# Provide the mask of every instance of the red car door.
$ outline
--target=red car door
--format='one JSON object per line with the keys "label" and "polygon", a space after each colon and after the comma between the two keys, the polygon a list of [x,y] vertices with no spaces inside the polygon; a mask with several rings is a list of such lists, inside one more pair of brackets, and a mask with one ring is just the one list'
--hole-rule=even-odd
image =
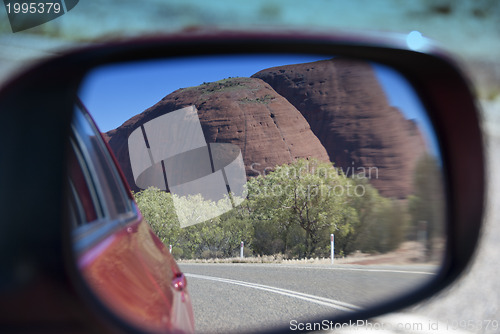
{"label": "red car door", "polygon": [[130,193],[108,148],[88,113],[80,105],[76,109],[72,126],[69,192],[70,221],[73,226],[73,236],[75,253],[78,265],[87,286],[105,305],[122,318],[128,320],[142,330],[166,332],[194,333],[194,320],[190,297],[187,291],[185,278],[167,249],[150,228],[139,211]]}

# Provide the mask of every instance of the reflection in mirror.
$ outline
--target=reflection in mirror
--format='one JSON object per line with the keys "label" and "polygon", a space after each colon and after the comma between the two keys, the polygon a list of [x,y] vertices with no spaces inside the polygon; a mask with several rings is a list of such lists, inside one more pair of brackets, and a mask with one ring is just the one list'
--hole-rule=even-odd
{"label": "reflection in mirror", "polygon": [[[383,65],[336,57],[293,55],[241,55],[200,57],[116,64],[95,69],[84,80],[79,95],[115,156],[147,224],[108,216],[100,179],[85,188],[98,219],[74,230],[78,262],[87,283],[111,309],[137,324],[157,331],[189,319],[190,307],[179,307],[183,303],[192,303],[197,331],[217,333],[260,329],[281,325],[296,329],[304,328],[304,320],[351,312],[385,302],[418,288],[433,278],[439,270],[445,247],[445,203],[439,150],[432,127],[412,86],[396,71]],[[179,297],[170,281],[186,276],[188,284]],[[93,241],[84,241],[90,230],[98,231]],[[99,172],[88,167],[82,178]],[[163,305],[164,311],[150,310],[151,305]],[[144,232],[150,227],[157,236]]]}

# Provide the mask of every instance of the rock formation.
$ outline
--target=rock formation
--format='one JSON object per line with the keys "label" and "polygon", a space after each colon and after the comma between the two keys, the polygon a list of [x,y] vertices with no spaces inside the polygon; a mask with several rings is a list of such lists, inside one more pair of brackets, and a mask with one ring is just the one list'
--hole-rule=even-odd
{"label": "rock formation", "polygon": [[273,87],[275,91],[285,98],[303,114],[311,128],[328,152],[330,160],[349,175],[357,176],[370,171],[371,182],[385,197],[404,198],[411,193],[413,172],[416,161],[425,150],[424,141],[414,122],[406,119],[398,109],[390,106],[387,98],[370,63],[344,59],[333,59],[302,64],[281,66],[260,71],[251,77],[262,79]]}
{"label": "rock formation", "polygon": [[201,124],[207,143],[231,143],[240,147],[248,177],[256,176],[270,171],[277,165],[293,162],[297,158],[313,157],[328,162],[328,156],[325,149],[311,130],[309,125],[300,112],[262,80],[253,78],[232,78],[178,90],[168,95],[152,107],[128,120],[120,127],[105,134],[105,137],[116,156],[132,189],[138,190],[133,179],[128,150],[128,137],[132,131],[148,121],[169,112],[191,105],[196,106]]}
{"label": "rock formation", "polygon": [[121,127],[104,134],[114,152],[132,189],[139,190],[133,180],[127,144],[128,137],[133,130],[150,120],[169,112],[191,105],[195,105],[207,143],[230,143],[240,146],[248,178],[265,173],[277,165],[291,162],[300,157],[314,157],[320,160],[334,162],[335,166],[351,177],[365,176],[386,197],[405,199],[412,191],[413,171],[417,160],[425,150],[425,143],[415,123],[406,119],[398,109],[391,107],[370,63],[342,59],[334,59],[309,63],[281,66],[260,71],[250,78],[232,78],[178,90],[168,95],[150,108],[128,120]]}

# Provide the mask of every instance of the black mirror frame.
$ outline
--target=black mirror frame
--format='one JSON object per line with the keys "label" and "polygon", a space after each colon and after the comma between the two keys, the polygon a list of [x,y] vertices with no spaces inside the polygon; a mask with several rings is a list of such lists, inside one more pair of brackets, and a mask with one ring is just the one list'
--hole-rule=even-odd
{"label": "black mirror frame", "polygon": [[[426,53],[409,50],[402,36],[368,38],[356,36],[292,33],[252,33],[219,32],[186,34],[132,40],[88,47],[43,62],[8,82],[0,92],[0,107],[4,120],[0,126],[0,161],[5,162],[0,165],[0,203],[4,228],[9,234],[9,239],[0,245],[0,260],[1,269],[7,273],[0,282],[0,292],[9,297],[1,299],[0,325],[16,326],[15,318],[9,320],[9,313],[25,309],[22,303],[31,299],[22,289],[46,284],[57,291],[56,309],[62,308],[66,327],[111,329],[118,328],[124,331],[138,331],[107,310],[88,290],[78,273],[73,256],[69,227],[64,224],[64,197],[65,153],[73,107],[80,81],[89,70],[99,65],[135,60],[217,54],[290,53],[333,54],[386,64],[401,72],[414,86],[428,111],[437,135],[442,155],[447,195],[447,228],[448,240],[445,259],[441,271],[433,280],[418,290],[378,307],[331,319],[340,324],[370,318],[405,307],[431,296],[451,283],[464,271],[472,257],[479,237],[484,205],[485,189],[485,159],[479,112],[468,82],[454,63],[439,51],[430,48]],[[49,327],[58,323],[47,320],[31,321],[33,325],[42,323]],[[27,274],[19,275],[19,266],[28,266],[33,269]],[[279,328],[277,332],[288,332],[290,328]],[[35,300],[35,308],[44,306]],[[14,306],[7,309],[9,300]]]}

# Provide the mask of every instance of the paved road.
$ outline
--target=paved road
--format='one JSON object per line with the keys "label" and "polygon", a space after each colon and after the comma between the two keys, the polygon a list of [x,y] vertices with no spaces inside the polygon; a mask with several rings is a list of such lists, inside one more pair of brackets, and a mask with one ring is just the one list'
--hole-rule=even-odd
{"label": "paved road", "polygon": [[188,285],[193,301],[196,325],[199,332],[233,332],[279,324],[289,326],[291,320],[297,320],[314,317],[321,318],[328,314],[337,314],[359,309],[403,291],[413,289],[434,276],[432,266],[372,266],[338,265],[331,266],[317,265],[246,264],[245,264],[180,264],[188,279]]}

